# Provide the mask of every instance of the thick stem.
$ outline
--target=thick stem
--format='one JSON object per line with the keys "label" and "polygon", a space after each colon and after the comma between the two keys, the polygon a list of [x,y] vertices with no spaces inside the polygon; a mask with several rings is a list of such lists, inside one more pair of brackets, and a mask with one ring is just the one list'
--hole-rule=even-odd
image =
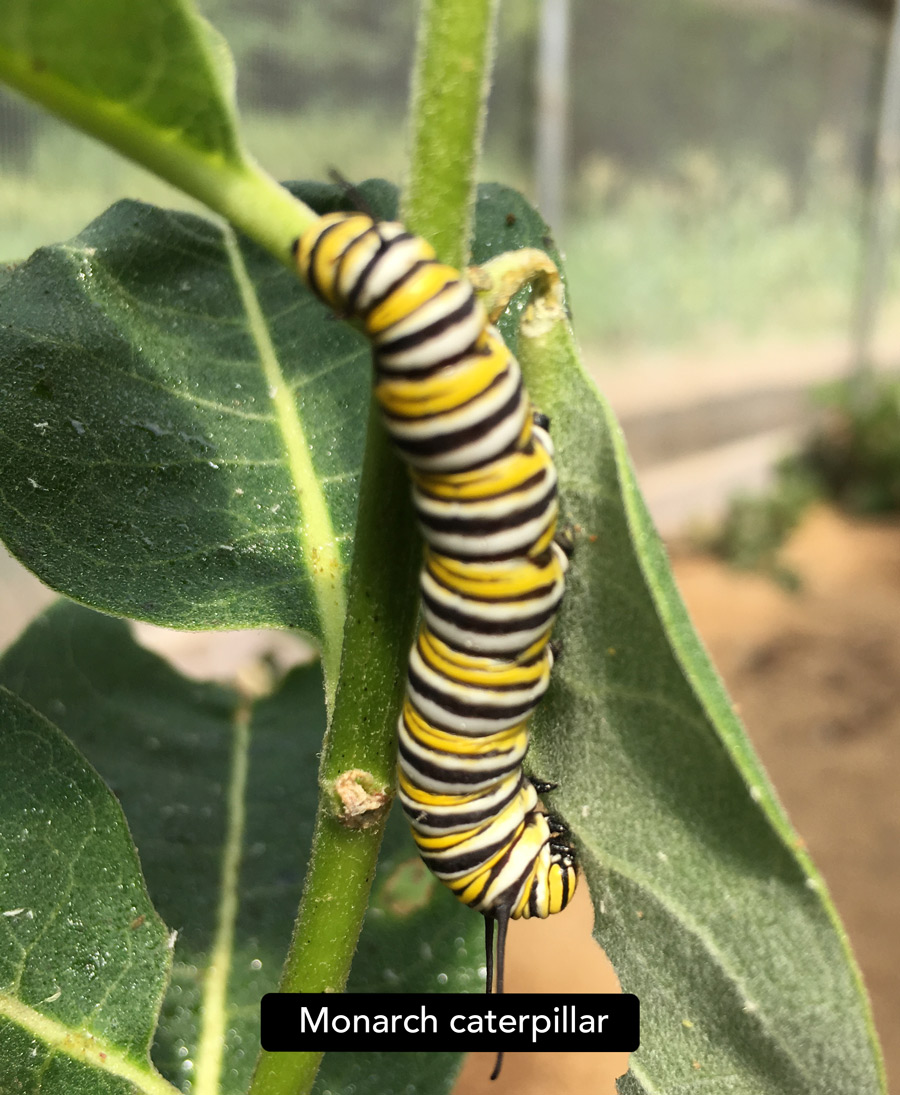
{"label": "thick stem", "polygon": [[[314,840],[314,853],[308,869],[306,887],[292,941],[289,961],[285,968],[279,992],[308,992],[341,991],[349,973],[350,960],[361,928],[368,896],[368,887],[360,887],[359,880],[368,881],[373,877],[383,829],[379,826],[363,833],[350,832],[320,807]],[[249,1091],[251,1095],[294,1095],[310,1091],[321,1061],[322,1053],[271,1053],[262,1051]],[[326,939],[335,942],[353,939],[353,948],[349,950],[320,945]]]}
{"label": "thick stem", "polygon": [[[373,405],[369,415],[341,670],[333,718],[326,736],[320,773],[321,798],[305,889],[281,983],[281,991],[339,991],[344,988],[362,925],[387,812],[377,801],[393,794],[397,717],[403,695],[407,654],[416,618],[420,542],[415,530],[408,481]],[[416,69],[411,184],[404,208],[410,227],[436,244],[443,259],[461,266],[467,250],[469,220],[481,135],[495,0],[434,0],[424,8]],[[310,1090],[321,1059],[319,1054],[261,1054],[249,1095],[303,1095]],[[343,808],[335,784],[349,773],[351,780],[373,796],[368,828],[350,828],[339,819]]]}
{"label": "thick stem", "polygon": [[[333,717],[326,736],[320,770],[320,799],[306,884],[280,986],[283,992],[341,991],[345,986],[363,922],[394,781],[395,727],[405,682],[405,661],[415,620],[417,571],[420,555],[405,472],[393,451],[374,402],[369,415],[342,661]],[[293,1095],[309,1091],[319,1066],[321,1053],[272,1054],[263,1052],[250,1088],[250,1095]],[[364,792],[361,813],[349,817],[348,797],[338,792],[345,783]]]}
{"label": "thick stem", "polygon": [[402,216],[410,229],[427,238],[434,245],[442,261],[459,268],[467,262],[470,225],[493,56],[497,0],[423,0],[416,65],[414,73],[411,110],[412,151]]}

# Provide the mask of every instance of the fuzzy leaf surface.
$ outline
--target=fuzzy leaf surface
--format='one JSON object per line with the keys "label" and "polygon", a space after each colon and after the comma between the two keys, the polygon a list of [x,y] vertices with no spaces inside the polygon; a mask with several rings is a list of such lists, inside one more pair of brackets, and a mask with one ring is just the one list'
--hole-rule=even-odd
{"label": "fuzzy leaf surface", "polygon": [[136,1091],[164,1095],[169,1087],[150,1065],[149,1047],[169,972],[171,953],[167,930],[151,905],[122,811],[111,792],[54,724],[14,693],[0,686],[0,1090],[7,1092],[41,1092],[47,1095],[124,1095]]}
{"label": "fuzzy leaf surface", "polygon": [[[617,971],[623,990],[641,998],[641,1045],[619,1087],[623,1095],[645,1095],[703,1089],[742,1095],[840,1095],[849,1090],[875,1095],[885,1087],[868,1002],[844,932],[822,880],[793,830],[683,607],[664,551],[639,492],[620,429],[607,403],[582,370],[568,340],[559,334],[541,347],[520,340],[519,353],[532,399],[550,418],[560,482],[562,521],[575,529],[575,545],[558,632],[563,652],[546,698],[537,709],[529,765],[538,777],[561,785],[548,799],[571,827],[596,910],[595,934]],[[553,249],[539,216],[499,188],[482,191],[476,261],[492,257],[505,233],[503,250],[526,245]]]}

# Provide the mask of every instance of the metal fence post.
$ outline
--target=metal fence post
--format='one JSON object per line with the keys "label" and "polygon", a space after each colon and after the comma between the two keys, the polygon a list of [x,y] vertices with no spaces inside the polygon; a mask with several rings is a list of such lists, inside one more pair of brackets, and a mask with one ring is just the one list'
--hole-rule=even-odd
{"label": "metal fence post", "polygon": [[537,91],[535,153],[535,182],[537,206],[558,237],[562,234],[564,210],[568,116],[568,44],[569,0],[542,0],[537,53]]}

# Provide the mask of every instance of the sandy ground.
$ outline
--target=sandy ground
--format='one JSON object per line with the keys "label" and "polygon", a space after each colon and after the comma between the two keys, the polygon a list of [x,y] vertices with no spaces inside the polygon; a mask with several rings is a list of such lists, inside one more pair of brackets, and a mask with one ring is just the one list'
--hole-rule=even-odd
{"label": "sandy ground", "polygon": [[[870,992],[891,1078],[900,1086],[900,797],[897,790],[900,750],[900,524],[856,523],[824,509],[812,512],[788,547],[785,560],[802,576],[803,591],[789,595],[764,577],[737,573],[709,558],[686,555],[674,559],[675,576],[696,624],[733,697],[786,808],[824,876],[846,926]],[[510,935],[510,990],[515,991],[616,991],[615,977],[590,935],[591,913],[585,902],[548,922],[517,925]],[[615,1076],[627,1066],[623,1055],[520,1055],[510,1055],[498,1082],[487,1081],[493,1062],[487,1054],[471,1056],[454,1095],[588,1095],[615,1095]]]}
{"label": "sandy ground", "polygon": [[760,577],[736,574],[703,558],[676,559],[675,574],[692,616],[732,694],[753,741],[793,821],[825,879],[845,925],[870,993],[892,1088],[900,1088],[900,662],[900,522],[863,524],[822,509],[811,513],[790,543],[784,559],[803,579],[800,595],[785,594]]}

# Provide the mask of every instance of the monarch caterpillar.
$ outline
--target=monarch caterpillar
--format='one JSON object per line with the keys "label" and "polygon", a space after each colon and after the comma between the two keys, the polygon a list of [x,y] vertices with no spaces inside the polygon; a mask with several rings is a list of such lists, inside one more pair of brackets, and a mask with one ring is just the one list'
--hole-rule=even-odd
{"label": "monarch caterpillar", "polygon": [[497,923],[496,991],[501,993],[508,919],[548,916],[565,908],[576,886],[575,856],[562,823],[539,809],[538,795],[553,786],[531,782],[521,768],[528,745],[527,719],[548,686],[554,656],[549,637],[563,593],[567,556],[556,541],[557,480],[547,419],[532,409],[517,362],[492,324],[466,277],[439,262],[432,247],[394,222],[377,222],[362,214],[334,213],[323,217],[294,244],[295,261],[305,284],[336,312],[359,321],[374,347],[375,391],[389,433],[411,471],[414,504],[426,543],[421,580],[423,619],[409,658],[407,691],[399,722],[398,794],[424,863],[461,900],[486,916],[487,992],[494,991],[493,928]]}

